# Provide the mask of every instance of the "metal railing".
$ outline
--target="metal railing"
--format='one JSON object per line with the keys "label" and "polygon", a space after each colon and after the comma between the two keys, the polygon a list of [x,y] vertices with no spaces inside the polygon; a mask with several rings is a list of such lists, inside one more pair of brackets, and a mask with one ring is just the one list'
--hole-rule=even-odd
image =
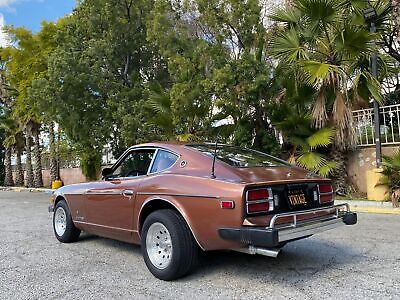
{"label": "metal railing", "polygon": [[[382,145],[389,145],[400,144],[400,104],[395,104],[397,105],[383,106],[379,107],[380,121],[380,136]],[[374,119],[373,108],[365,109],[353,111],[354,128],[355,128],[358,146],[371,146],[375,145]]]}

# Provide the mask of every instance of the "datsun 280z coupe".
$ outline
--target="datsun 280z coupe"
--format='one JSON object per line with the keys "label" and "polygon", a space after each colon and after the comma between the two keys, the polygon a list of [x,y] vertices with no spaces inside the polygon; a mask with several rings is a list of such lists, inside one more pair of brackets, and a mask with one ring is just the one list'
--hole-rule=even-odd
{"label": "datsun 280z coupe", "polygon": [[334,205],[334,192],[331,181],[289,164],[284,161],[261,152],[227,145],[160,143],[150,143],[130,147],[112,167],[103,170],[101,181],[71,185],[60,188],[53,193],[50,209],[53,213],[53,226],[56,239],[65,243],[77,241],[81,231],[105,237],[141,245],[145,263],[152,274],[161,280],[173,280],[188,274],[196,264],[200,248],[204,251],[227,249],[248,253],[276,257],[285,244],[344,224],[352,225],[357,223],[357,215],[349,210],[349,205]]}

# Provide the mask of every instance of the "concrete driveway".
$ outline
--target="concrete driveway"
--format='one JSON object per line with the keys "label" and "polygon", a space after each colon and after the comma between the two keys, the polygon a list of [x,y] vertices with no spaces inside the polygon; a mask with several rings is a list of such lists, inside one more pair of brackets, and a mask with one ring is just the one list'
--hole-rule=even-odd
{"label": "concrete driveway", "polygon": [[400,299],[400,216],[390,215],[359,214],[359,225],[347,226],[287,245],[277,259],[230,252],[215,252],[204,255],[201,265],[194,274],[174,282],[164,282],[156,279],[147,271],[138,246],[83,234],[76,244],[60,244],[52,234],[51,215],[47,213],[48,195],[42,193],[0,192],[0,299],[112,299],[177,299],[232,299],[246,298],[251,299],[367,299]]}

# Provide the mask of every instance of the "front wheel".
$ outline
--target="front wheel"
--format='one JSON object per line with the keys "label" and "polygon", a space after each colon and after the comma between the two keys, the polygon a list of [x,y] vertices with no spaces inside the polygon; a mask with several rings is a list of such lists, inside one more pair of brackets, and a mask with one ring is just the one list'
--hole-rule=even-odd
{"label": "front wheel", "polygon": [[163,209],[151,213],[146,219],[143,226],[142,235],[142,251],[145,262],[151,273],[156,277],[163,280],[173,280],[187,275],[194,267],[197,263],[198,257],[198,247],[188,226],[182,216],[175,211],[170,209]]}
{"label": "front wheel", "polygon": [[56,205],[54,209],[53,220],[53,227],[56,238],[61,242],[66,243],[77,241],[79,237],[81,231],[74,226],[70,212],[67,204],[65,200],[60,200]]}

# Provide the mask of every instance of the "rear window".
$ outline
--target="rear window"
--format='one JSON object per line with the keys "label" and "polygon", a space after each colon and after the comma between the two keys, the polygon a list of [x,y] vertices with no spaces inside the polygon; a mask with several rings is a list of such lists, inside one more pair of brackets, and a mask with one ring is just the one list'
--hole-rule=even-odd
{"label": "rear window", "polygon": [[[288,166],[289,164],[284,161],[267,154],[257,151],[245,148],[241,148],[236,146],[224,145],[217,145],[217,159],[222,161],[232,166],[237,167],[267,167]],[[200,144],[198,145],[188,145],[188,146],[196,149],[199,151],[212,157],[214,155],[215,145],[211,144]]]}

